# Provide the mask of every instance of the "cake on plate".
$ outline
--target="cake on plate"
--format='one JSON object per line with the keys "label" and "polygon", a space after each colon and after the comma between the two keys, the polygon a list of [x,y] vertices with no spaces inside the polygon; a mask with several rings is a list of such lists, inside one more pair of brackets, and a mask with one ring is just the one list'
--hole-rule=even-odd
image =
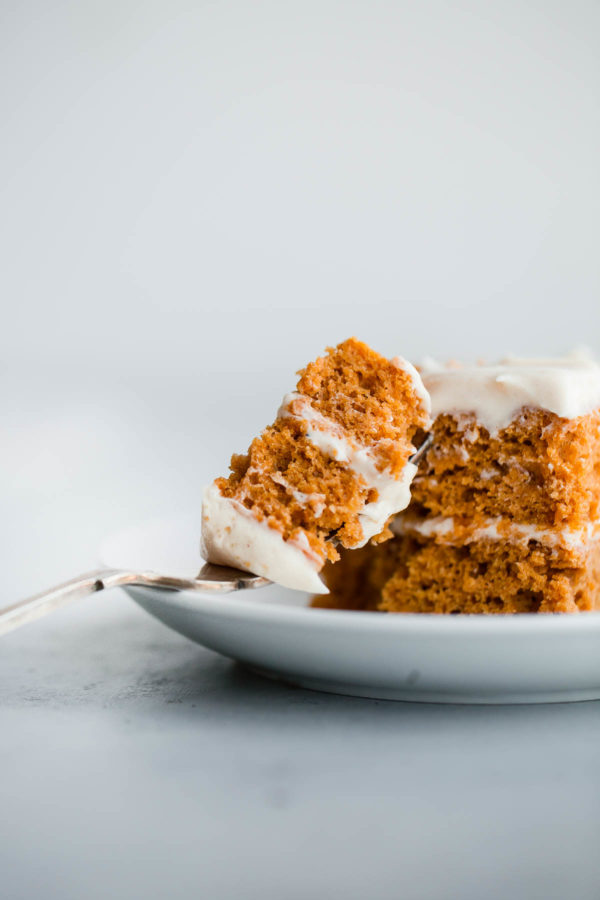
{"label": "cake on plate", "polygon": [[344,552],[340,563],[326,568],[325,579],[332,593],[316,600],[316,605],[333,608],[377,610],[391,612],[474,613],[569,612],[600,609],[600,367],[589,358],[576,356],[557,360],[506,360],[497,365],[441,366],[429,361],[420,370],[432,402],[432,442],[413,481],[411,505],[392,524],[394,540],[353,553]]}
{"label": "cake on plate", "polygon": [[430,426],[430,401],[420,376],[411,364],[399,357],[387,360],[353,337],[334,348],[302,370],[295,391],[285,396],[274,423],[253,441],[246,454],[232,456],[230,476],[219,478],[204,491],[202,519],[202,553],[208,561],[249,571],[290,587],[321,594],[328,590],[318,575],[327,560],[332,563],[339,558],[339,548],[356,548],[393,538],[387,523],[410,502],[410,485],[417,468],[410,460],[416,443]]}

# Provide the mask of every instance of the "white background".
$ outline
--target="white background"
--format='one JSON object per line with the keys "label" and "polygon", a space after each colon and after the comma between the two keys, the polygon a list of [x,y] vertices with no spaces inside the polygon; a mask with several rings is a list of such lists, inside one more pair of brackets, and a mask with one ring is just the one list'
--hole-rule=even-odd
{"label": "white background", "polygon": [[2,297],[7,311],[0,335],[0,350],[7,365],[30,360],[76,368],[103,365],[155,372],[178,370],[196,379],[205,371],[263,372],[275,366],[286,370],[354,332],[387,353],[489,356],[504,352],[556,352],[583,340],[598,347],[600,270],[598,255],[600,116],[600,5],[594,0],[480,0],[244,2],[6,0],[2,7],[1,122]]}
{"label": "white background", "polygon": [[[97,564],[97,545],[107,533],[142,517],[199,508],[201,486],[272,417],[297,368],[330,344],[355,333],[388,355],[492,358],[506,352],[549,355],[584,343],[600,351],[600,174],[600,4],[594,0],[457,0],[450,2],[195,0],[5,0],[0,6],[0,344],[2,605]],[[3,639],[0,657],[2,872],[11,897],[203,897],[266,897],[276,875],[278,899],[315,897],[326,882],[331,896],[433,898],[596,899],[598,878],[597,704],[529,711],[438,710],[320,697],[255,681],[142,617],[123,596],[97,598]]]}

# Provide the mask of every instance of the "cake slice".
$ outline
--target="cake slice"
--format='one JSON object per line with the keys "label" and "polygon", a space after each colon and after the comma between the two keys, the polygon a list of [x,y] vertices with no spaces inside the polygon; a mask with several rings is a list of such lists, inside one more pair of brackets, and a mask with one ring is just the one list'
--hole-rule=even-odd
{"label": "cake slice", "polygon": [[343,562],[326,576],[333,592],[322,605],[399,612],[470,613],[571,612],[600,608],[600,367],[588,358],[567,358],[560,360],[507,360],[498,365],[443,367],[431,364],[422,368],[423,380],[431,396],[434,419],[431,445],[413,482],[411,507],[394,521],[395,540]]}
{"label": "cake slice", "polygon": [[209,561],[250,571],[286,586],[319,593],[328,591],[318,575],[325,562],[338,559],[337,545],[351,549],[392,537],[387,521],[410,503],[410,485],[417,468],[408,459],[415,450],[414,441],[430,425],[429,398],[418,372],[402,358],[386,359],[353,337],[302,369],[296,391],[285,396],[275,421],[254,440],[246,454],[232,456],[229,478],[218,478],[204,493],[202,519],[202,554]]}

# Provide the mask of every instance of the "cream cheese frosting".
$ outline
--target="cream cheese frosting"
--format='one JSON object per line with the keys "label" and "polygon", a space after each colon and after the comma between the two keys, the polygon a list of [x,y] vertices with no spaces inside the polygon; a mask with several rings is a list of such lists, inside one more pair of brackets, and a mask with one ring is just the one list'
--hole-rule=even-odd
{"label": "cream cheese frosting", "polygon": [[452,517],[438,516],[422,518],[411,515],[399,516],[392,524],[392,531],[396,534],[416,533],[428,538],[437,538],[441,543],[466,544],[481,540],[507,540],[514,543],[526,543],[532,539],[546,546],[561,547],[571,550],[584,550],[589,541],[594,537],[599,527],[599,522],[589,522],[581,529],[558,528],[545,528],[534,524],[513,522],[501,517],[486,517],[483,524],[475,526],[456,520]]}
{"label": "cream cheese frosting", "polygon": [[391,361],[392,364],[406,373],[411,379],[413,388],[420,400],[424,410],[430,417],[431,413],[431,397],[423,382],[421,375],[412,363],[400,356],[396,356]]}
{"label": "cream cheese frosting", "polygon": [[506,427],[527,407],[547,410],[563,418],[571,419],[588,414],[600,406],[600,366],[589,356],[580,353],[556,359],[522,359],[509,357],[497,364],[447,367],[432,360],[425,360],[421,368],[423,382],[430,395],[433,418],[443,413],[458,414],[472,414],[492,435]]}
{"label": "cream cheese frosting", "polygon": [[267,578],[284,586],[314,593],[327,593],[327,589],[317,573],[323,561],[311,552],[308,541],[284,541],[280,533],[263,522],[258,521],[243,505],[232,499],[223,497],[215,484],[210,484],[204,491],[202,511],[202,556],[215,564],[232,566]]}

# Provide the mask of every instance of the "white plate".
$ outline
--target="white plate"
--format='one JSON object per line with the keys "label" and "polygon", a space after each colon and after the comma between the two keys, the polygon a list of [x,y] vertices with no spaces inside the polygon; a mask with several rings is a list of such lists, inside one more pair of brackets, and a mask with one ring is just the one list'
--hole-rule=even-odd
{"label": "white plate", "polygon": [[[307,608],[308,596],[275,586],[257,590],[224,595],[167,592],[153,589],[131,588],[126,590],[143,608],[170,627],[202,645],[249,666],[263,674],[317,690],[376,698],[430,702],[489,703],[557,702],[600,698],[600,612],[571,616],[541,615],[499,616],[446,616],[344,612]],[[155,520],[107,540],[102,551],[103,562],[110,567],[152,568],[165,573],[189,575],[199,569],[199,520],[191,516],[173,520]]]}

